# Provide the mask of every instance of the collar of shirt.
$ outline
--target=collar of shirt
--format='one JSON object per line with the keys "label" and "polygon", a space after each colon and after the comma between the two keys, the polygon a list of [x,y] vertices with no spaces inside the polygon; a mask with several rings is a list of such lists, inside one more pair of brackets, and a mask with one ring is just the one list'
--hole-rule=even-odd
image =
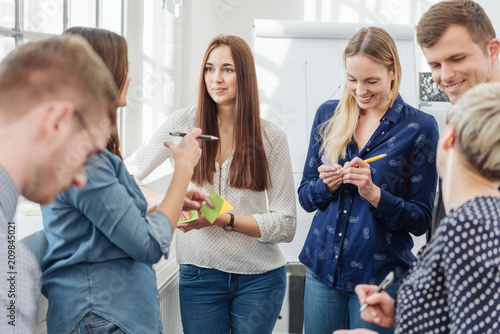
{"label": "collar of shirt", "polygon": [[4,210],[8,220],[12,219],[15,213],[17,205],[17,201],[19,194],[18,190],[11,178],[4,169],[0,165],[0,197],[1,195],[0,204]]}
{"label": "collar of shirt", "polygon": [[382,120],[387,120],[393,123],[397,123],[398,118],[399,118],[404,107],[405,102],[404,101],[401,96],[402,95],[398,95],[391,108],[389,108],[382,118]]}

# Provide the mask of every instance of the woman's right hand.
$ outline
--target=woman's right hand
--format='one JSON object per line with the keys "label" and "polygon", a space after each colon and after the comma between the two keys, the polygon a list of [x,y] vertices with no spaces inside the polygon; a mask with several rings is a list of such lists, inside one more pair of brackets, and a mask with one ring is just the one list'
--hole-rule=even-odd
{"label": "woman's right hand", "polygon": [[176,165],[182,168],[186,168],[190,170],[194,169],[194,167],[198,162],[201,156],[201,149],[197,140],[197,137],[201,135],[202,131],[198,128],[194,128],[188,131],[190,132],[186,135],[185,135],[179,144],[175,144],[171,142],[167,141],[163,144],[171,150],[174,160]]}
{"label": "woman's right hand", "polygon": [[342,184],[343,180],[339,170],[342,166],[338,164],[334,164],[333,166],[322,165],[318,167],[319,178],[322,179],[328,190],[332,193],[336,191],[340,186]]}
{"label": "woman's right hand", "polygon": [[383,327],[393,327],[395,324],[395,314],[396,312],[394,299],[385,291],[374,293],[378,286],[375,285],[358,284],[355,288],[355,292],[357,295],[361,305],[366,302],[368,306],[361,314],[361,318],[365,321],[373,323]]}

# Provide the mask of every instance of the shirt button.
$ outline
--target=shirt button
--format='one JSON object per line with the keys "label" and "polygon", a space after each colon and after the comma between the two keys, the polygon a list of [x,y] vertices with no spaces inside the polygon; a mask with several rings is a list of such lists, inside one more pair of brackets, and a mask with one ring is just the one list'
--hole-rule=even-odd
{"label": "shirt button", "polygon": [[369,148],[366,149],[368,153],[370,150]]}
{"label": "shirt button", "polygon": [[344,210],[343,213],[346,214],[347,212],[347,210]]}
{"label": "shirt button", "polygon": [[335,258],[338,259],[338,256],[336,254]]}
{"label": "shirt button", "polygon": [[337,234],[340,236],[342,236],[342,233]]}

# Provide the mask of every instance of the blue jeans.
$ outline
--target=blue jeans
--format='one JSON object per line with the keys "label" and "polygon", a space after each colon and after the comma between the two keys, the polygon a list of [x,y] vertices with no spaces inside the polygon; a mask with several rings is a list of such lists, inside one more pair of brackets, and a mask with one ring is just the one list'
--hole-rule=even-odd
{"label": "blue jeans", "polygon": [[71,332],[70,334],[122,334],[126,333],[120,329],[116,324],[92,312],[88,312]]}
{"label": "blue jeans", "polygon": [[284,266],[266,273],[249,275],[228,273],[213,269],[201,268],[193,265],[181,264],[179,270],[179,288],[182,324],[184,333],[189,334],[223,334],[227,333],[236,334],[250,333],[261,334],[272,333],[283,302],[286,286],[286,270]]}
{"label": "blue jeans", "polygon": [[[331,333],[336,330],[341,329],[346,329],[365,328],[373,330],[381,334],[392,334],[394,329],[381,327],[374,324],[363,321],[360,317],[359,309],[360,309],[359,299],[355,293],[332,288],[312,277],[312,273],[308,268],[306,278],[304,304],[304,323],[305,334],[318,334]],[[394,297],[396,292],[399,281],[395,281],[386,291]]]}

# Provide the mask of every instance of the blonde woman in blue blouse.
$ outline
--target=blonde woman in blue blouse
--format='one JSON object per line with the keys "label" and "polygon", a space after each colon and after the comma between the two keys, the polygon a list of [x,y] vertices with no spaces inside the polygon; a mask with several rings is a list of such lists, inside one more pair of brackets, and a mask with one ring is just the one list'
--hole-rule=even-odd
{"label": "blonde woman in blue blouse", "polygon": [[[363,319],[387,327],[395,326],[395,332],[403,334],[434,333],[500,333],[500,194],[498,190],[500,185],[500,110],[498,102],[500,98],[500,83],[478,84],[467,91],[448,113],[447,124],[439,140],[437,152],[437,169],[442,180],[443,198],[446,214],[429,243],[421,251],[413,266],[400,284],[397,295],[397,308],[394,298],[383,292],[373,294],[376,286],[362,285],[355,287],[361,302],[366,302],[369,306],[362,314]],[[359,329],[350,331],[339,331],[334,334],[375,334],[373,331]]]}
{"label": "blonde woman in blue blouse", "polygon": [[[397,279],[403,278],[413,260],[411,234],[423,235],[430,227],[437,176],[434,163],[438,131],[437,123],[434,118],[406,104],[398,93],[401,79],[401,68],[395,43],[389,34],[380,27],[362,28],[347,44],[343,57],[346,79],[341,101],[328,101],[319,107],[313,124],[308,153],[299,192],[300,205],[308,212],[316,212],[299,259],[308,267],[305,292],[305,333],[330,333],[335,329],[366,327],[389,333],[393,331],[360,320],[359,303],[353,288],[359,283],[379,284],[389,272],[394,271]],[[388,154],[385,158],[367,164],[363,160],[382,154]],[[397,283],[390,292],[394,293]]]}

